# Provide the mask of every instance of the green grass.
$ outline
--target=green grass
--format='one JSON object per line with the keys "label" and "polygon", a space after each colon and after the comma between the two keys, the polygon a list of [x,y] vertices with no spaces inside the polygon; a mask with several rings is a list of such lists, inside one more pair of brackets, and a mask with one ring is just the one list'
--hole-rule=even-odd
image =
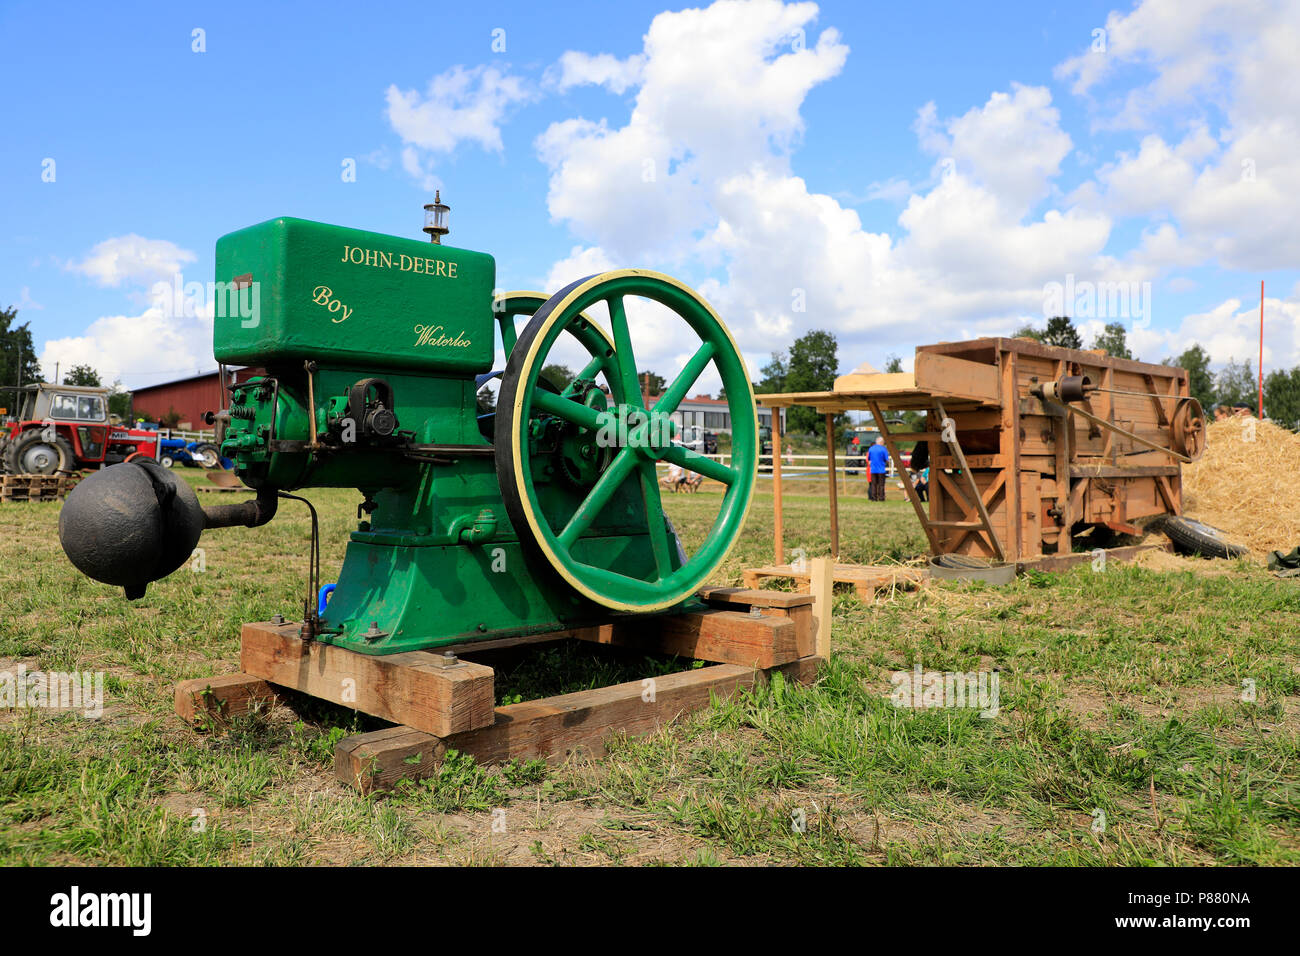
{"label": "green grass", "polygon": [[[1122,565],[1024,577],[1005,589],[935,585],[863,605],[849,592],[835,594],[835,656],[814,687],[777,683],[717,704],[651,737],[615,737],[606,753],[548,769],[539,763],[484,767],[461,755],[449,756],[436,775],[385,797],[361,798],[332,779],[332,745],[342,736],[376,726],[370,719],[313,700],[240,722],[227,734],[195,734],[172,715],[172,688],[179,680],[237,669],[239,624],[278,613],[297,618],[305,592],[307,510],[291,502],[264,529],[215,531],[204,538],[206,572],[181,570],[135,603],[76,574],[57,547],[58,504],[0,504],[0,669],[104,670],[108,705],[100,720],[46,711],[0,710],[0,863],[229,864],[457,863],[462,864],[1292,864],[1300,862],[1298,746],[1300,582],[1276,579],[1248,562],[1182,562],[1167,572]],[[498,698],[509,702],[670,672],[691,662],[565,645],[510,660],[499,666]],[[841,502],[842,559],[873,563],[913,561],[924,549],[923,537],[905,501],[874,504],[853,496]],[[919,664],[929,671],[998,670],[1001,713],[987,720],[970,710],[894,708],[889,674]],[[815,557],[829,549],[825,501],[814,494],[786,496],[785,544]],[[716,579],[738,584],[742,568],[771,562],[771,498],[758,496],[743,537]],[[334,577],[357,498],[342,490],[312,492],[322,518],[324,578]],[[666,500],[689,549],[706,534],[719,499],[705,492]]]}

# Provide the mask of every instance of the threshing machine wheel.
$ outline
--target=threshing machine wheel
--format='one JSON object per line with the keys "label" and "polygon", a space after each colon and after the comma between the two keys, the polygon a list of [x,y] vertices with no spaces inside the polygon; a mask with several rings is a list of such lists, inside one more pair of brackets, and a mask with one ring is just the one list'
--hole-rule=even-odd
{"label": "threshing machine wheel", "polygon": [[[603,606],[621,610],[658,610],[676,605],[696,591],[720,563],[741,531],[753,490],[757,457],[757,418],[751,383],[737,346],[718,316],[698,294],[673,278],[646,270],[620,270],[579,279],[553,295],[538,309],[510,351],[498,399],[495,434],[497,472],[508,513],[520,537],[535,544],[555,571],[580,593]],[[616,437],[611,456],[564,527],[556,527],[540,507],[529,455],[530,422],[537,416],[553,416],[585,430]],[[624,300],[628,296],[650,299],[677,314],[699,338],[701,344],[649,411],[642,397]],[[634,478],[639,482],[654,570],[648,580],[583,563],[575,557],[574,546],[623,483]],[[725,490],[717,517],[699,550],[676,568],[656,470],[657,461],[672,463],[723,484]],[[539,384],[539,374],[561,333],[594,324],[583,312],[600,301],[607,304],[613,339],[579,372],[575,384],[603,373],[611,385],[612,409],[591,408],[579,394],[555,394]],[[672,442],[671,416],[710,362],[716,367],[725,388],[732,427],[732,460],[726,465]]]}
{"label": "threshing machine wheel", "polygon": [[1200,457],[1206,445],[1206,422],[1202,407],[1197,399],[1188,396],[1179,402],[1172,417],[1171,432],[1172,448],[1194,461]]}

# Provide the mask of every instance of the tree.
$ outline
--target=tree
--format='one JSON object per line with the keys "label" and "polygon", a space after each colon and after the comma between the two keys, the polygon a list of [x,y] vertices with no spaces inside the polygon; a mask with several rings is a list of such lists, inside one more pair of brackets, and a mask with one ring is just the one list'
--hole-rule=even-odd
{"label": "tree", "polygon": [[643,392],[652,396],[660,395],[667,387],[667,381],[661,376],[649,370],[642,370],[638,375],[640,385]]}
{"label": "tree", "polygon": [[1285,427],[1294,430],[1300,430],[1300,365],[1289,370],[1274,370],[1265,377],[1265,411],[1268,417]]}
{"label": "tree", "polygon": [[899,356],[892,354],[886,357],[885,373],[899,373],[903,372],[902,360]]}
{"label": "tree", "polygon": [[562,390],[572,382],[575,376],[573,372],[566,366],[552,363],[544,366],[539,375],[555,386],[557,390]]}
{"label": "tree", "polygon": [[1043,330],[1035,329],[1033,326],[1027,325],[1015,333],[1014,337],[1021,338],[1028,338],[1038,342],[1043,342],[1045,334]]}
{"label": "tree", "polygon": [[1249,359],[1238,363],[1230,358],[1228,362],[1215,378],[1215,394],[1219,404],[1234,405],[1243,403],[1255,409],[1258,403],[1258,385]]}
{"label": "tree", "polygon": [[778,352],[773,352],[769,363],[761,369],[762,380],[754,386],[755,392],[761,394],[779,393],[785,390],[785,381],[788,371],[787,359],[784,353]]}
{"label": "tree", "polygon": [[102,385],[99,373],[93,368],[87,365],[76,365],[71,368],[63,378],[63,384],[79,386],[91,386],[98,387]]}
{"label": "tree", "polygon": [[113,383],[112,390],[108,397],[108,407],[111,415],[116,415],[121,421],[129,421],[131,416],[131,393],[123,388],[121,382],[118,380]]}
{"label": "tree", "polygon": [[[0,310],[0,385],[11,387],[20,383],[25,384],[40,381],[41,371],[35,352],[29,324],[16,325],[17,308],[12,307]],[[0,400],[0,405],[6,404]]]}
{"label": "tree", "polygon": [[[796,392],[829,391],[833,386],[838,368],[837,343],[834,334],[814,329],[795,341],[785,362],[784,391]],[[815,409],[802,406],[792,406],[788,411],[787,426],[793,432],[825,433],[824,419]]]}
{"label": "tree", "polygon": [[1096,337],[1093,344],[1093,349],[1102,349],[1110,356],[1129,360],[1133,357],[1126,343],[1126,331],[1122,323],[1114,322],[1107,324],[1101,334]]}
{"label": "tree", "polygon": [[1210,371],[1210,355],[1198,344],[1194,343],[1176,358],[1163,360],[1162,364],[1183,368],[1188,372],[1189,390],[1191,396],[1197,399],[1204,409],[1208,410],[1215,402],[1215,392],[1213,375]]}
{"label": "tree", "polygon": [[1083,345],[1081,337],[1068,316],[1058,316],[1049,319],[1040,341],[1048,345],[1073,349],[1082,349]]}

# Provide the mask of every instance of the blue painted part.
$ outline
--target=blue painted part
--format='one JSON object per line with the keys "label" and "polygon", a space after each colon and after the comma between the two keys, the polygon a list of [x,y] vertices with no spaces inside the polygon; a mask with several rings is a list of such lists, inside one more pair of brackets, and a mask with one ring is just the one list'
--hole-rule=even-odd
{"label": "blue painted part", "polygon": [[323,616],[326,610],[330,594],[336,589],[336,583],[331,583],[321,587],[318,597],[318,616]]}

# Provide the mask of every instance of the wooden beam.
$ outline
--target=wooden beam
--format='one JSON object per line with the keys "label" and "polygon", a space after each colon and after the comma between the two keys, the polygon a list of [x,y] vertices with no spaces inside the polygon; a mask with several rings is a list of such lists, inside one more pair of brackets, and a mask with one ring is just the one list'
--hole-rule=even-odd
{"label": "wooden beam", "polygon": [[174,699],[175,712],[188,724],[199,726],[212,722],[225,725],[233,718],[260,711],[279,701],[279,697],[274,688],[260,678],[241,673],[185,680],[176,685]]}
{"label": "wooden beam", "polygon": [[[838,490],[835,466],[836,452],[834,428],[834,416],[828,413],[825,417],[827,437],[831,546],[832,557],[837,560],[839,556],[839,542],[838,503],[837,498]],[[780,559],[778,555],[778,564]]]}
{"label": "wooden beam", "polygon": [[807,658],[767,671],[724,664],[496,708],[491,726],[442,737],[399,726],[345,738],[336,746],[336,778],[365,792],[392,788],[404,779],[417,780],[433,773],[447,750],[454,749],[484,764],[541,759],[558,764],[574,753],[602,754],[605,740],[616,734],[649,734],[678,718],[768,679],[769,673],[780,672],[789,680],[805,684],[815,680],[822,659]]}
{"label": "wooden beam", "polygon": [[254,677],[433,734],[447,735],[484,726],[493,720],[494,681],[491,667],[458,659],[449,667],[447,658],[428,652],[408,652],[383,656],[369,656],[316,641],[304,643],[298,635],[298,624],[246,623],[242,630],[241,671]]}
{"label": "wooden beam", "polygon": [[[1018,393],[1018,371],[1017,356],[1014,351],[1002,350],[999,354],[1002,377],[1001,383],[1004,400],[1002,404],[1001,455],[1008,460],[1000,475],[1004,488],[1007,521],[1009,560],[1017,560],[1026,553],[1027,543],[1024,539],[1024,521],[1021,513],[1020,464],[1020,452],[1021,448]],[[1034,553],[1041,551],[1041,540],[1033,543]]]}
{"label": "wooden beam", "polygon": [[592,643],[628,647],[686,658],[764,668],[786,663],[812,653],[811,635],[806,635],[804,648],[800,649],[799,634],[794,621],[784,616],[771,616],[728,610],[709,611],[645,616],[630,615],[606,624],[572,630],[573,637]]}

